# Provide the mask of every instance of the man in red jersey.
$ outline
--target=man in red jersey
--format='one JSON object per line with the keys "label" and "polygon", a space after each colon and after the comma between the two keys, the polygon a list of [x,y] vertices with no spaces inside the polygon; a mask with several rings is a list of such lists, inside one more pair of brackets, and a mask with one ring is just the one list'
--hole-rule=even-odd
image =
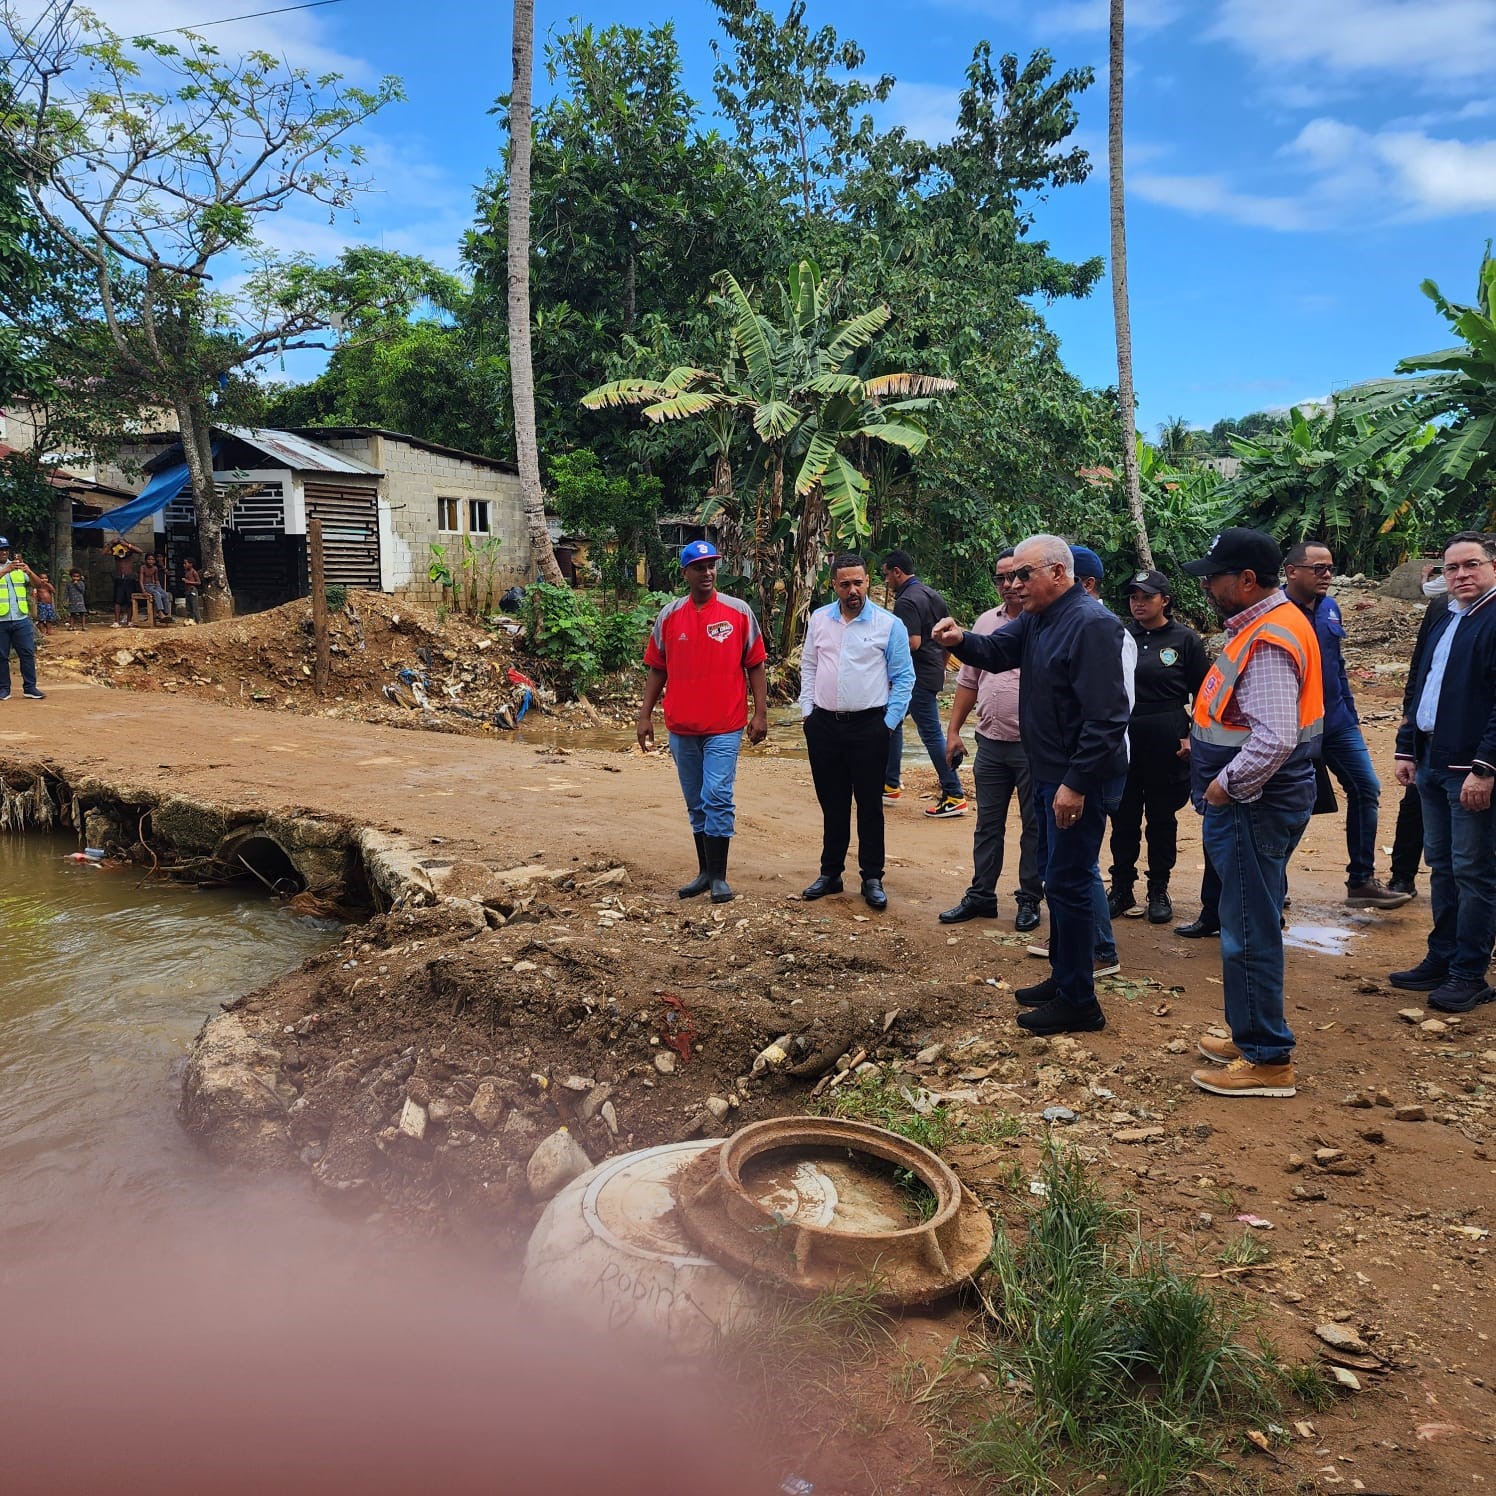
{"label": "man in red jersey", "polygon": [[[638,744],[647,751],[654,746],[653,713],[662,693],[671,754],[675,761],[697,848],[698,876],[677,891],[682,899],[709,891],[714,904],[734,897],[726,878],[729,844],[734,831],[734,785],[738,756],[745,725],[750,743],[760,743],[767,735],[766,653],[759,624],[748,604],[716,591],[717,549],[704,539],[685,545],[679,558],[688,584],[687,596],[669,603],[658,615],[643,655],[649,674],[637,723]],[[744,675],[753,697],[752,718],[748,714]]]}

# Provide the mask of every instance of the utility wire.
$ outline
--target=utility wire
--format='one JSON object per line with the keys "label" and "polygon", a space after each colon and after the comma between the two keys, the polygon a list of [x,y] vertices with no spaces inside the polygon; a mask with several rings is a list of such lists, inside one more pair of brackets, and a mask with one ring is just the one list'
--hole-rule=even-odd
{"label": "utility wire", "polygon": [[198,31],[213,26],[223,25],[245,20],[261,18],[287,13],[306,10],[343,2],[343,0],[309,0],[305,3],[178,27],[152,33],[142,33],[142,37],[146,39],[188,31]]}
{"label": "utility wire", "polygon": [[[32,59],[23,70],[21,76],[9,85],[12,94],[18,94],[25,81],[30,70],[38,65],[38,61],[61,31],[74,4],[74,0],[61,0],[57,17],[45,37],[36,47]],[[8,74],[9,70],[28,48],[32,38],[45,22],[46,14],[45,10],[11,55],[0,68],[0,72]]]}

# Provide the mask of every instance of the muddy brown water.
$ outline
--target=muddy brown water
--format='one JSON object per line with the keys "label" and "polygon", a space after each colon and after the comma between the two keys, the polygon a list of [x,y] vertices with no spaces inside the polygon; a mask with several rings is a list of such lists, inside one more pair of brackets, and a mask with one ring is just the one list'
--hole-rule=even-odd
{"label": "muddy brown water", "polygon": [[273,1183],[249,1183],[212,1165],[183,1133],[176,1120],[177,1070],[201,1024],[225,1000],[244,993],[341,938],[341,926],[300,916],[253,891],[206,890],[143,880],[139,868],[109,870],[65,860],[73,844],[56,838],[2,836],[0,845],[0,1159],[0,1255],[7,1257],[121,1229],[169,1229],[186,1221],[223,1227],[244,1210],[263,1208],[265,1191],[283,1196],[278,1205],[312,1220],[325,1213],[303,1192]]}

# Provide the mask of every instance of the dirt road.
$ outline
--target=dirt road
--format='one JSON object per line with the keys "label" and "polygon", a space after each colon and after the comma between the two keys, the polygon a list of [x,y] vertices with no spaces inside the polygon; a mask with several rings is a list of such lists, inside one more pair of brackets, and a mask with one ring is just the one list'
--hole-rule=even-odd
{"label": "dirt road", "polygon": [[[317,810],[443,845],[443,853],[499,863],[623,860],[632,871],[647,936],[606,961],[628,968],[642,1001],[695,962],[701,987],[717,987],[722,1030],[712,1082],[744,1069],[753,1025],[731,1030],[724,1015],[750,987],[777,1003],[774,971],[834,969],[840,984],[882,1007],[912,1010],[917,1021],[896,1031],[904,1069],[957,1104],[1003,1108],[1024,1121],[1012,1149],[966,1150],[966,1177],[991,1183],[1033,1157],[1045,1132],[1040,1109],[1059,1103],[1078,1115],[1064,1133],[1136,1201],[1145,1232],[1169,1239],[1203,1268],[1215,1268],[1226,1243],[1250,1231],[1271,1252],[1267,1265],[1229,1280],[1289,1352],[1311,1353],[1313,1327],[1336,1318],[1358,1331],[1387,1370],[1362,1376],[1367,1389],[1316,1420],[1316,1441],[1293,1449],[1292,1468],[1312,1487],[1447,1493],[1489,1476],[1495,1413],[1488,1231],[1496,1214],[1496,1165],[1490,1144],[1496,1076],[1496,1006],[1429,1030],[1398,1015],[1416,1001],[1385,986],[1385,972],[1418,959],[1427,927],[1426,895],[1393,915],[1349,917],[1343,907],[1343,819],[1316,819],[1291,870],[1296,947],[1288,955],[1289,1018],[1299,1036],[1299,1095],[1289,1102],[1219,1101],[1190,1087],[1194,1036],[1220,1019],[1219,945],[1178,939],[1170,928],[1118,921],[1123,974],[1102,986],[1109,1027],[1081,1044],[1023,1039],[1005,991],[1043,974],[1011,931],[1010,874],[999,891],[1005,917],[946,930],[934,915],[957,899],[968,878],[972,818],[930,823],[913,794],[889,811],[888,913],[874,922],[853,897],[805,907],[793,897],[815,873],[820,822],[804,761],[749,752],[741,768],[731,879],[740,896],[721,937],[689,946],[704,913],[672,899],[691,853],[672,765],[664,757],[533,748],[45,681],[49,700],[0,704],[0,765],[45,761],[142,791],[168,790],[232,806]],[[1194,916],[1199,840],[1188,812],[1174,892],[1180,920]],[[1394,813],[1387,720],[1368,731],[1385,780],[1383,844]],[[1366,690],[1361,704],[1385,715],[1393,697],[1389,686]],[[756,1104],[795,1111],[806,1098],[792,1091]],[[947,1053],[920,1066],[912,1056],[934,1041]],[[1237,1224],[1246,1215],[1273,1223],[1270,1230]]]}

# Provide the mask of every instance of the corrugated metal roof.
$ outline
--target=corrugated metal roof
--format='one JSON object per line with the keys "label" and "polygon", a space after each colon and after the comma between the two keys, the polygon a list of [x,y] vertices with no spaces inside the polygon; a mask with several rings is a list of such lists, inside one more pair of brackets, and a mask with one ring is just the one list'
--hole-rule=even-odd
{"label": "corrugated metal roof", "polygon": [[277,466],[284,466],[299,472],[327,472],[381,477],[383,471],[296,433],[284,430],[215,425],[214,429],[225,433],[265,454]]}

